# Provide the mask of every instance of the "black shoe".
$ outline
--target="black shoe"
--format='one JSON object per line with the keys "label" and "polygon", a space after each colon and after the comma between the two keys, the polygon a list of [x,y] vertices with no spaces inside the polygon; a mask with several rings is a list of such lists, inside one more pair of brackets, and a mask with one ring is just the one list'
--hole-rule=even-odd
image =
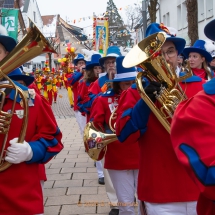
{"label": "black shoe", "polygon": [[99,184],[104,185],[105,184],[104,179],[104,177],[100,178],[99,177],[98,182]]}
{"label": "black shoe", "polygon": [[111,212],[110,210],[109,215],[118,215],[119,213],[119,209],[111,209]]}

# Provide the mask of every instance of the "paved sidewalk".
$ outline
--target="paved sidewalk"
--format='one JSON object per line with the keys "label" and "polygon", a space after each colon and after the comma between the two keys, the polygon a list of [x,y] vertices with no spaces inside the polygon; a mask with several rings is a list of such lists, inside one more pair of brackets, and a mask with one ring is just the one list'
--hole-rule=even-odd
{"label": "paved sidewalk", "polygon": [[59,94],[63,96],[62,99],[58,98],[57,104],[53,104],[52,108],[60,128],[63,133],[63,139],[64,149],[46,165],[46,171],[48,180],[45,183],[44,195],[45,215],[72,215],[83,214],[87,215],[92,214],[108,214],[110,210],[108,203],[109,201],[107,197],[104,185],[98,185],[98,177],[94,163],[85,152],[82,138],[79,132],[78,126],[74,117],[73,111],[70,107],[67,96],[67,93],[65,89],[59,90]]}

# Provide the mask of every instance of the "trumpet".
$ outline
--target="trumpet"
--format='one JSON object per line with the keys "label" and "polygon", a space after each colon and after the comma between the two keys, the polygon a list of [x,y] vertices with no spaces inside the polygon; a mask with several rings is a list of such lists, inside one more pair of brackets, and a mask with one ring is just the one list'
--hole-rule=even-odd
{"label": "trumpet", "polygon": [[28,105],[26,93],[22,91],[19,87],[16,86],[13,82],[7,75],[16,68],[35,57],[41,54],[50,52],[53,53],[57,53],[54,49],[45,38],[33,22],[30,19],[30,29],[21,42],[17,44],[17,45],[0,63],[0,80],[5,79],[10,83],[6,84],[1,84],[0,89],[5,88],[9,88],[15,91],[14,101],[12,105],[11,112],[9,113],[3,111],[3,107],[5,99],[5,93],[2,89],[0,92],[1,97],[0,106],[0,134],[4,135],[3,143],[0,154],[0,172],[5,170],[12,165],[6,161],[5,162],[6,151],[5,149],[7,141],[8,133],[10,129],[10,125],[14,114],[16,99],[19,95],[21,97],[24,111],[22,124],[18,141],[19,143],[23,143],[25,136],[27,127],[28,117]]}

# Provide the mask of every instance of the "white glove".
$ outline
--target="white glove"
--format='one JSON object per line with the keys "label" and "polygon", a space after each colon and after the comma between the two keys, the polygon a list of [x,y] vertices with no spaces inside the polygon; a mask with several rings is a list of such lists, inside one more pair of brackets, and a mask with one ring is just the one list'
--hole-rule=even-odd
{"label": "white glove", "polygon": [[31,160],[33,155],[33,152],[29,144],[25,141],[23,142],[25,143],[17,143],[18,139],[19,138],[15,138],[9,141],[10,145],[7,149],[5,160],[9,162],[10,163],[17,164],[22,162]]}

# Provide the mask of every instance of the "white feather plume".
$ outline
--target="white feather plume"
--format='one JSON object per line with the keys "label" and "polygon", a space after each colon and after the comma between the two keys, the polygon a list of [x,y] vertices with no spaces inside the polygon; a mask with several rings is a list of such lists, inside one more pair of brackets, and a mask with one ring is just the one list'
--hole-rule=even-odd
{"label": "white feather plume", "polygon": [[214,43],[210,40],[205,40],[205,45],[204,46],[208,53],[209,52],[210,53],[215,52],[215,47]]}
{"label": "white feather plume", "polygon": [[0,35],[8,36],[8,33],[5,27],[1,25],[0,26]]}

